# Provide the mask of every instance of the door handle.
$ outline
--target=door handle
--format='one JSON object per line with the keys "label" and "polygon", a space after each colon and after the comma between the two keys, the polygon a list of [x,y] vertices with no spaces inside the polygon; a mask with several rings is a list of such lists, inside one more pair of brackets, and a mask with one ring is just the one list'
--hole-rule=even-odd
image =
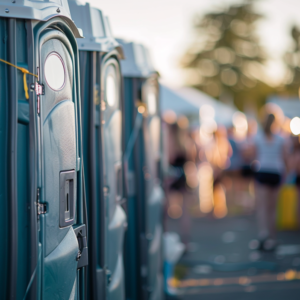
{"label": "door handle", "polygon": [[59,224],[60,227],[65,227],[74,224],[75,220],[75,214],[76,192],[76,173],[74,169],[69,171],[60,171],[60,182],[59,187],[60,185],[59,200],[60,202],[59,207],[60,211]]}

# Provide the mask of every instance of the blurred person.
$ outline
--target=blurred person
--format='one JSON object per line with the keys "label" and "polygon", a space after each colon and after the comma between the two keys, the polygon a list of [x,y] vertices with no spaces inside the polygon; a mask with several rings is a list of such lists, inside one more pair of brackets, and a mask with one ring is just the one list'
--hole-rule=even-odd
{"label": "blurred person", "polygon": [[297,191],[297,218],[299,228],[300,226],[300,136],[296,136],[292,135],[291,137],[292,143],[292,149],[288,159],[289,159],[289,169],[294,175],[295,173],[295,183]]}
{"label": "blurred person", "polygon": [[169,165],[173,167],[174,170],[176,170],[176,177],[175,175],[171,184],[171,189],[179,190],[185,187],[185,177],[183,169],[184,165],[187,161],[187,155],[186,150],[184,144],[184,137],[183,130],[179,128],[178,123],[170,124],[169,144],[168,148],[169,152]]}
{"label": "blurred person", "polygon": [[171,218],[180,220],[180,224],[181,238],[184,244],[188,247],[190,232],[190,218],[187,205],[189,195],[187,190],[186,179],[184,168],[189,159],[189,154],[186,148],[187,138],[190,143],[189,137],[187,133],[187,129],[180,128],[177,123],[169,125],[168,148],[169,166],[171,167],[170,174],[166,190],[168,202],[168,206],[167,210],[168,214]]}
{"label": "blurred person", "polygon": [[223,126],[219,126],[215,132],[214,132],[212,140],[204,146],[204,151],[206,160],[210,163],[213,171],[213,212],[215,217],[220,218],[224,217],[227,213],[227,207],[226,200],[225,187],[222,182],[224,171],[229,167],[230,163],[230,158],[232,155],[232,148],[228,140],[227,135],[227,129]]}
{"label": "blurred person", "polygon": [[252,146],[254,142],[254,139],[257,133],[257,122],[252,118],[248,118],[248,126],[246,135],[244,139],[240,141],[239,145],[239,149],[241,154],[241,172],[240,189],[242,193],[241,200],[245,208],[247,208],[248,212],[252,212],[255,207],[254,190],[254,173],[251,166],[252,160],[253,162]]}
{"label": "blurred person", "polygon": [[228,128],[228,141],[231,147],[232,152],[230,158],[230,163],[228,168],[226,169],[229,171],[236,173],[237,176],[240,172],[242,164],[242,159],[240,149],[240,143],[236,140],[234,132],[235,130],[233,126]]}
{"label": "blurred person", "polygon": [[235,203],[239,202],[242,198],[242,192],[241,171],[243,160],[241,155],[240,146],[241,142],[236,139],[235,134],[235,130],[234,126],[228,127],[228,141],[231,147],[232,152],[230,158],[229,157],[230,162],[228,167],[225,172],[225,175],[222,181],[225,185],[226,189],[227,198],[229,202]]}
{"label": "blurred person", "polygon": [[232,155],[232,149],[227,137],[227,132],[225,127],[219,126],[215,132],[212,140],[205,148],[205,155],[208,162],[212,165],[214,172],[214,181],[215,183],[219,182],[222,176],[223,172],[230,164],[230,158]]}
{"label": "blurred person", "polygon": [[275,116],[272,114],[267,114],[263,122],[263,131],[258,133],[253,140],[252,151],[253,156],[255,159],[253,163],[255,171],[255,192],[257,209],[258,227],[258,240],[256,246],[252,242],[252,248],[271,251],[275,249],[277,245],[276,238],[276,208],[281,180],[285,171],[286,157],[284,143],[284,139],[277,134],[273,133],[272,129],[274,126]]}
{"label": "blurred person", "polygon": [[251,145],[253,145],[253,140],[257,132],[257,124],[256,120],[251,119],[249,120],[248,121],[248,128],[246,138],[242,141],[240,145],[242,156],[243,161],[242,166],[242,176],[245,178],[249,178],[253,177],[253,171],[251,167],[252,157],[251,149]]}

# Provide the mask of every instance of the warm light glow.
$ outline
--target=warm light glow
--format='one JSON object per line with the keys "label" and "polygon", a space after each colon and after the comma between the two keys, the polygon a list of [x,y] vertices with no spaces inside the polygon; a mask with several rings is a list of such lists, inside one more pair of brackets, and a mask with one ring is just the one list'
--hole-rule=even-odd
{"label": "warm light glow", "polygon": [[145,107],[141,105],[141,106],[138,107],[138,112],[141,114],[145,113]]}
{"label": "warm light glow", "polygon": [[220,184],[216,186],[214,192],[214,216],[219,219],[222,218],[223,218],[227,215],[228,211],[226,202],[226,198],[225,191],[222,185],[221,186]]}
{"label": "warm light glow", "polygon": [[282,127],[283,131],[289,134],[291,133],[291,129],[290,126],[291,119],[290,119],[287,117],[286,117],[282,125]]}
{"label": "warm light glow", "polygon": [[197,168],[194,162],[190,161],[184,164],[184,170],[186,178],[186,182],[189,187],[191,188],[195,188],[199,185],[198,184]]}
{"label": "warm light glow", "polygon": [[185,116],[180,116],[178,119],[177,123],[180,128],[183,129],[187,129],[189,126],[189,121],[187,117]]}
{"label": "warm light glow", "polygon": [[300,118],[298,117],[294,117],[291,121],[290,123],[290,127],[291,131],[294,135],[299,135],[300,133]]}
{"label": "warm light glow", "polygon": [[246,136],[248,128],[248,124],[246,116],[241,112],[235,112],[232,118],[232,121],[235,128],[235,134],[237,138],[243,138]]}
{"label": "warm light glow", "polygon": [[200,127],[200,132],[199,130],[200,136],[200,142],[203,144],[205,144],[212,140],[213,136],[213,134],[217,129],[217,123],[212,119],[205,121]]}
{"label": "warm light glow", "polygon": [[166,110],[168,111],[165,111],[163,115],[163,119],[166,123],[170,124],[174,124],[176,122],[177,118],[176,114],[175,112],[171,110]]}
{"label": "warm light glow", "polygon": [[199,193],[200,211],[204,213],[208,213],[212,211],[214,203],[213,202],[213,170],[210,164],[206,162],[203,162],[199,167],[198,175],[199,181]]}
{"label": "warm light glow", "polygon": [[298,273],[294,270],[289,270],[285,272],[285,276],[286,280],[292,280],[296,278],[297,274]]}

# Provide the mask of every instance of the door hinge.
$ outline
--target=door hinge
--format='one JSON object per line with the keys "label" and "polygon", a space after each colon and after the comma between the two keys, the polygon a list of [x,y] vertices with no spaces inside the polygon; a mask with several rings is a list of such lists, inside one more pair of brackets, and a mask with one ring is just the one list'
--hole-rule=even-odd
{"label": "door hinge", "polygon": [[39,215],[47,213],[47,207],[45,203],[37,203],[37,214]]}
{"label": "door hinge", "polygon": [[39,84],[37,81],[35,84],[35,91],[37,96],[42,95],[46,94],[45,93],[45,89],[43,84]]}
{"label": "door hinge", "polygon": [[46,203],[40,203],[40,190],[38,187],[37,192],[37,203],[36,201],[37,207],[37,214],[39,217],[39,215],[47,213],[47,207]]}
{"label": "door hinge", "polygon": [[33,83],[32,82],[31,87],[30,87],[33,92],[34,90],[37,96],[37,112],[39,115],[40,111],[40,95],[45,95],[45,90],[44,85],[39,83],[39,82],[36,81],[35,84]]}
{"label": "door hinge", "polygon": [[34,82],[36,83],[32,83],[30,87],[30,88],[33,92],[34,90],[37,96],[42,95],[46,94],[45,93],[45,90],[44,85],[39,83],[40,82]]}

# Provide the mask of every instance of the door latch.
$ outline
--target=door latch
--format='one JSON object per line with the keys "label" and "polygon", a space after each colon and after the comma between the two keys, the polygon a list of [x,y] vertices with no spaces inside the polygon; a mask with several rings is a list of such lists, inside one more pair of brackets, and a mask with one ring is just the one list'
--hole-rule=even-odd
{"label": "door latch", "polygon": [[109,285],[112,279],[112,272],[108,269],[106,269],[107,284]]}
{"label": "door latch", "polygon": [[78,253],[76,257],[77,265],[77,269],[81,268],[88,265],[88,250],[87,241],[86,226],[87,225],[84,224],[74,227],[74,231],[78,241],[78,246],[79,248]]}

